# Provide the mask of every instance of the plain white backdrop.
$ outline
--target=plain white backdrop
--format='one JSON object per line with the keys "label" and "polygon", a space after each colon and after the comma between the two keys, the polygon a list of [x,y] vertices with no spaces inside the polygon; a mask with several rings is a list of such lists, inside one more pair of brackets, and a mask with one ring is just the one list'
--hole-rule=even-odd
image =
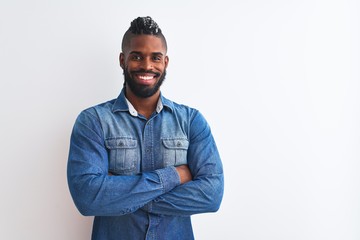
{"label": "plain white backdrop", "polygon": [[152,16],[159,24],[168,40],[170,62],[167,78],[162,88],[163,94],[172,100],[198,108],[210,123],[222,157],[225,171],[225,193],[222,206],[218,213],[193,216],[194,231],[197,239],[296,240],[356,240],[360,239],[360,5],[358,0],[311,0],[175,1],[110,1],[0,0],[0,104],[1,110],[0,239],[85,240],[90,238],[92,218],[81,216],[74,206],[67,187],[66,168],[70,133],[76,117],[82,109],[116,97],[122,87],[123,77],[118,61],[122,36],[132,20],[138,16]]}

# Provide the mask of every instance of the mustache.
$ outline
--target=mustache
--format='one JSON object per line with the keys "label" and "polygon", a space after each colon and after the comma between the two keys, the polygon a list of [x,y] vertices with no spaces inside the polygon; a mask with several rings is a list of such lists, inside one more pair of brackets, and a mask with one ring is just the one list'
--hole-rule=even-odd
{"label": "mustache", "polygon": [[159,77],[161,74],[157,72],[154,72],[150,70],[139,70],[135,71],[132,71],[129,73],[134,74],[142,74],[146,73],[153,74],[156,76],[154,77]]}

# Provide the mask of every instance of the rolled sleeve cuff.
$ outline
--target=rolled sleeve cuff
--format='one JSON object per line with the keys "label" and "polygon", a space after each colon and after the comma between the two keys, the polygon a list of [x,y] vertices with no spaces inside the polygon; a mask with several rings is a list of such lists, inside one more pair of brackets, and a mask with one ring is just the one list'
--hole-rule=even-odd
{"label": "rolled sleeve cuff", "polygon": [[155,172],[158,174],[163,187],[163,192],[165,193],[171,190],[175,187],[179,185],[180,185],[180,178],[174,166],[170,166],[165,168],[156,170]]}

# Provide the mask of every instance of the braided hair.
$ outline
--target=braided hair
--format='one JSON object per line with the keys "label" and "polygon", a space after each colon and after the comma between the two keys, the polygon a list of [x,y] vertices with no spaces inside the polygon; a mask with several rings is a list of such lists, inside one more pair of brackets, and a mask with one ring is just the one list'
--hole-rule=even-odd
{"label": "braided hair", "polygon": [[148,17],[138,17],[132,21],[130,26],[128,30],[125,33],[123,37],[122,44],[122,50],[124,53],[124,49],[127,44],[128,44],[130,40],[133,35],[140,35],[144,34],[147,35],[151,35],[159,37],[163,42],[165,49],[167,49],[167,45],[166,40],[161,30],[158,25],[151,17],[147,16]]}

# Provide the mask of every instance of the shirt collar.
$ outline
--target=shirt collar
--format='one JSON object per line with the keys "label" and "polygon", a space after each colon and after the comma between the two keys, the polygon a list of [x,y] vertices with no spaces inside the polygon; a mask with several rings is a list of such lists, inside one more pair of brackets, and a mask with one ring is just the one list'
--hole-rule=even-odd
{"label": "shirt collar", "polygon": [[[117,99],[116,99],[112,108],[113,113],[114,112],[121,111],[127,111],[133,116],[138,116],[138,112],[136,110],[127,98],[126,99],[125,93],[125,89],[123,88],[120,94]],[[157,104],[156,111],[158,113],[160,113],[164,108],[168,109],[172,112],[174,107],[173,102],[164,97],[161,93]]]}

